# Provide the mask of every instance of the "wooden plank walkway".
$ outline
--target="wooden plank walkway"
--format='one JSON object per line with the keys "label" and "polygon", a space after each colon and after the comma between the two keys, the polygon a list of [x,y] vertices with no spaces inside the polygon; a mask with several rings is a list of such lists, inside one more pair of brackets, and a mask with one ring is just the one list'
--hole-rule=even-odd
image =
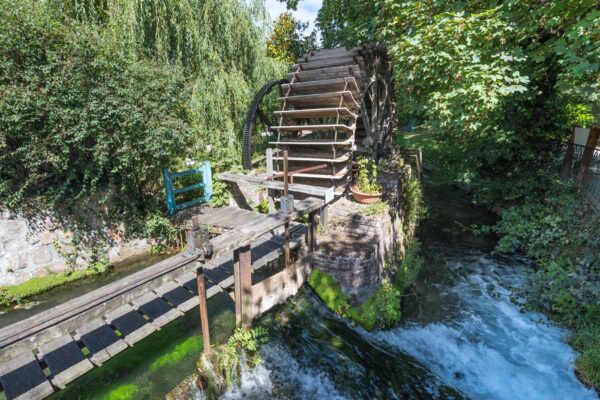
{"label": "wooden plank walkway", "polygon": [[[198,290],[195,269],[201,264],[204,268],[208,298],[231,288],[234,284],[232,251],[249,245],[253,271],[279,259],[283,252],[284,237],[280,231],[284,225],[305,214],[314,212],[323,207],[323,200],[310,197],[296,203],[295,211],[288,215],[278,214],[264,215],[231,207],[199,210],[200,223],[232,229],[210,241],[214,247],[213,257],[202,265],[195,254],[181,253],[122,279],[0,330],[0,385],[7,399],[42,399],[93,368],[103,363],[198,305]],[[305,225],[290,223],[290,249],[297,249],[302,245],[307,229]],[[50,374],[47,378],[43,368],[48,368]]]}

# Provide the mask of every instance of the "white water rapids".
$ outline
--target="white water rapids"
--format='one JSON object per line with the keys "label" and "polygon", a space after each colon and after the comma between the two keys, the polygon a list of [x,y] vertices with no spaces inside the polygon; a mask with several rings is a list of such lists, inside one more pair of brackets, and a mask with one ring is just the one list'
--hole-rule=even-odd
{"label": "white water rapids", "polygon": [[[423,316],[390,331],[367,332],[361,329],[351,328],[369,345],[384,349],[390,355],[401,353],[413,358],[439,379],[440,383],[454,388],[466,398],[498,400],[578,400],[597,399],[595,392],[582,385],[575,376],[573,362],[577,355],[565,342],[568,332],[551,324],[540,314],[524,312],[510,300],[510,288],[521,286],[524,278],[521,269],[514,265],[518,258],[508,258],[509,262],[496,260],[480,253],[461,257],[461,262],[447,261],[448,272],[443,283],[433,284],[438,296],[436,318],[428,318],[426,309]],[[342,399],[347,398],[363,398],[343,385],[327,366],[332,360],[331,355],[321,363],[306,364],[306,358],[288,350],[284,340],[279,340],[262,347],[263,365],[252,371],[244,369],[241,386],[230,390],[225,397],[229,399],[254,398]],[[364,374],[367,367],[341,353],[337,362],[351,364],[348,374]],[[417,398],[456,398],[452,395],[442,395],[433,387],[428,394]],[[381,396],[387,398],[413,398],[390,390]],[[277,386],[286,388],[283,393],[273,392]],[[313,352],[317,349],[305,349],[304,353]],[[398,364],[406,362],[398,358]]]}
{"label": "white water rapids", "polygon": [[483,255],[478,255],[465,262],[449,262],[448,267],[452,273],[454,283],[449,286],[437,285],[442,298],[448,298],[448,305],[458,301],[460,312],[455,314],[451,312],[447,321],[421,324],[415,323],[391,331],[368,334],[376,340],[399,349],[413,356],[452,387],[458,389],[469,398],[506,400],[523,399],[536,400],[597,399],[595,392],[583,386],[575,376],[573,362],[577,355],[565,342],[568,332],[549,323],[543,315],[521,311],[519,306],[511,303],[509,287],[519,287],[523,282],[523,274],[519,268],[499,262]]}

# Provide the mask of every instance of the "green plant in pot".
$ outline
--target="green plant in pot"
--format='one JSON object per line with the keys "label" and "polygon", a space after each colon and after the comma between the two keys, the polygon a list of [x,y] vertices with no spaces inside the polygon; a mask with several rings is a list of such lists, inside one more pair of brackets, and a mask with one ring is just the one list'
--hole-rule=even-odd
{"label": "green plant in pot", "polygon": [[363,204],[373,204],[381,199],[383,190],[381,185],[377,181],[377,166],[375,162],[367,158],[361,158],[356,161],[356,174],[354,178],[354,184],[350,187],[354,200]]}

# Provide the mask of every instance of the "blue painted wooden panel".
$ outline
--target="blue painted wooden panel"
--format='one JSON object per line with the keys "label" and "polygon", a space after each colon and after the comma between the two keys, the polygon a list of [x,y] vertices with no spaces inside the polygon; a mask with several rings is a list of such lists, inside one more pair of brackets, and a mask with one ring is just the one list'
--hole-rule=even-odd
{"label": "blue painted wooden panel", "polygon": [[[174,215],[177,211],[210,201],[213,193],[211,165],[209,161],[205,161],[200,168],[177,172],[172,172],[165,168],[163,169],[163,173],[166,201],[169,214]],[[201,175],[201,180],[196,183],[176,190],[173,185],[175,179],[196,174]],[[203,190],[203,195],[194,199],[177,205],[176,196],[197,189]]]}

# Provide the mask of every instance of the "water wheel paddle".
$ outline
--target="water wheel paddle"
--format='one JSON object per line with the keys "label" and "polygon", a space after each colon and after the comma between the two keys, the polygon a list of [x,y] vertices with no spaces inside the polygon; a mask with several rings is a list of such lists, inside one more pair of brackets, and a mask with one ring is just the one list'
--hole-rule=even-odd
{"label": "water wheel paddle", "polygon": [[297,170],[321,164],[327,165],[320,169],[294,175],[294,182],[318,186],[335,187],[338,194],[347,188],[351,174],[353,156],[356,152],[375,156],[390,138],[394,126],[395,96],[391,63],[383,46],[371,44],[351,49],[342,48],[326,49],[307,53],[293,65],[286,81],[270,81],[256,96],[249,111],[244,130],[243,153],[244,168],[250,168],[251,143],[250,139],[253,121],[260,116],[257,111],[264,96],[260,94],[279,84],[281,92],[279,100],[280,110],[273,113],[277,122],[269,127],[276,138],[269,143],[274,147],[274,170],[281,170],[282,156],[280,150],[288,150],[290,170]]}

